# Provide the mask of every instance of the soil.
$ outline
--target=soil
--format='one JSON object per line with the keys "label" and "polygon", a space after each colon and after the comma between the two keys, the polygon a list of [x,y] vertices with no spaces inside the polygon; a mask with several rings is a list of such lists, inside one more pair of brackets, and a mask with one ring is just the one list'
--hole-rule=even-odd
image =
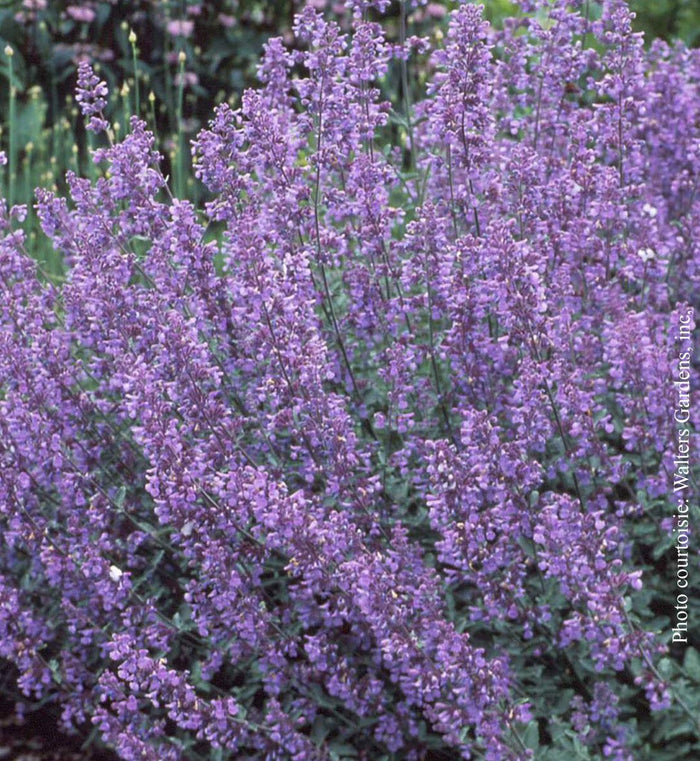
{"label": "soil", "polygon": [[14,714],[9,704],[0,701],[0,761],[117,761],[113,754],[91,748],[81,749],[84,738],[69,737],[56,729],[54,719],[48,715],[39,711],[28,716],[23,720],[18,719]]}

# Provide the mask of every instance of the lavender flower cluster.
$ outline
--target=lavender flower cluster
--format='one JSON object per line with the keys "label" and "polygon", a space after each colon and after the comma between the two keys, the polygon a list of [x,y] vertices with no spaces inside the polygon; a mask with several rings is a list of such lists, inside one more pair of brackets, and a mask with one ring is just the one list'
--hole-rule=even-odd
{"label": "lavender flower cluster", "polygon": [[[65,258],[68,274],[58,285],[40,278],[21,229],[22,208],[0,206],[0,656],[15,669],[18,712],[41,702],[58,706],[63,729],[96,732],[125,761],[193,759],[527,759],[540,743],[564,757],[572,736],[582,754],[627,761],[640,749],[635,723],[647,711],[668,711],[672,694],[657,665],[668,644],[636,611],[645,592],[629,527],[651,519],[642,506],[663,498],[672,464],[673,323],[697,304],[700,257],[700,53],[659,42],[646,51],[625,2],[530,1],[498,31],[484,20],[481,7],[464,3],[451,13],[447,34],[392,39],[381,20],[387,1],[355,0],[341,24],[309,6],[295,20],[296,49],[271,39],[260,62],[260,87],[246,92],[238,110],[223,104],[193,144],[195,171],[210,193],[205,210],[171,196],[150,131],[135,117],[125,140],[114,143],[105,113],[106,88],[86,63],[81,66],[77,101],[103,144],[94,154],[99,180],[69,175],[70,200],[39,188],[36,207],[45,233]],[[416,68],[428,74],[417,98]],[[621,710],[636,695],[637,716]]]}

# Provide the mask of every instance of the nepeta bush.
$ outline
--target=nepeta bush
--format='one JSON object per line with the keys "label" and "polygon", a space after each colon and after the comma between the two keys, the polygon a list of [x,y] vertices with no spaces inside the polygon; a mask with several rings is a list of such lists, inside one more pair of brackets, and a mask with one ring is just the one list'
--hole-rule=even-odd
{"label": "nepeta bush", "polygon": [[[69,174],[70,201],[38,189],[36,206],[46,234],[65,258],[68,275],[58,286],[41,282],[15,220],[23,209],[2,207],[0,489],[2,509],[0,655],[14,666],[20,711],[45,701],[58,705],[63,728],[96,731],[123,759],[410,759],[641,758],[659,739],[639,724],[655,710],[693,736],[692,710],[668,675],[667,641],[648,606],[660,580],[641,577],[648,547],[634,540],[643,525],[657,534],[672,464],[674,325],[696,299],[700,106],[698,53],[657,43],[646,53],[623,3],[613,0],[588,17],[588,4],[532,3],[497,32],[483,20],[480,6],[459,5],[443,38],[389,40],[378,20],[387,2],[348,3],[351,34],[309,6],[295,19],[296,51],[272,39],[260,61],[260,88],[245,93],[239,110],[222,105],[193,145],[196,173],[211,195],[204,211],[171,196],[151,134],[136,117],[124,142],[114,143],[102,111],[106,88],[85,64],[79,73],[78,102],[104,145],[93,156],[103,172],[94,183]],[[430,76],[420,100],[405,87],[416,58]],[[397,71],[405,85],[395,103],[382,89]]]}

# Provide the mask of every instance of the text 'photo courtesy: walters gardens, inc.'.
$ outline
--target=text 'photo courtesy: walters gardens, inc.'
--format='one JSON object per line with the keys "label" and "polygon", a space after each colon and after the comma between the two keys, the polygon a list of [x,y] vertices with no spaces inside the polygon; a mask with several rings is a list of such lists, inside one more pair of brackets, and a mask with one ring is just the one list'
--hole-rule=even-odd
{"label": "text 'photo courtesy: walters gardens, inc.'", "polygon": [[688,608],[691,585],[690,562],[689,563],[691,528],[691,500],[696,496],[693,487],[690,468],[693,455],[691,433],[691,378],[693,355],[693,337],[694,317],[692,308],[688,308],[686,312],[679,314],[676,341],[679,350],[673,384],[675,391],[675,403],[673,417],[676,424],[672,480],[673,484],[672,504],[674,511],[675,569],[677,593],[675,604],[675,624],[672,630],[672,642],[686,644],[688,640],[689,622]]}

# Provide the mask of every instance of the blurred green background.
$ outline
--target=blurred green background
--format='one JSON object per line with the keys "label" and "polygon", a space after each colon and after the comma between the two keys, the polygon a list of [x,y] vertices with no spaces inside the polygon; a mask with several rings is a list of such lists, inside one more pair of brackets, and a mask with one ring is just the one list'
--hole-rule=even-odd
{"label": "blurred green background", "polygon": [[689,45],[696,47],[700,45],[700,0],[633,0],[629,5],[637,14],[637,29],[645,32],[647,41],[657,37],[670,41],[677,38],[682,40]]}

